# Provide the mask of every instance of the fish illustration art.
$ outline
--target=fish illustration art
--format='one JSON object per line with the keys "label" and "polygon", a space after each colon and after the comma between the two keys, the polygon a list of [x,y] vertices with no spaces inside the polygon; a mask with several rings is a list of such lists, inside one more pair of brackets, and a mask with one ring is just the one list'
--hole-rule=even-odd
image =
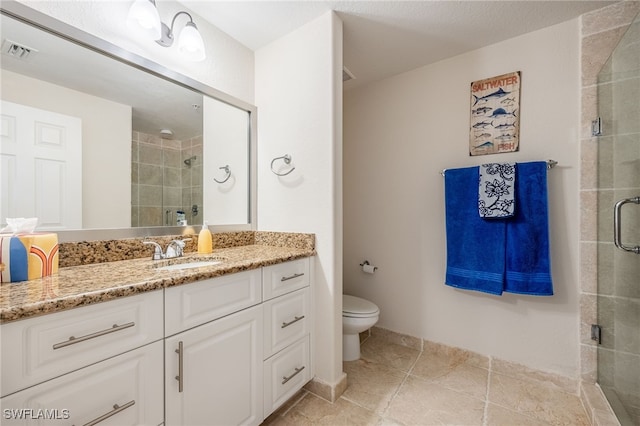
{"label": "fish illustration art", "polygon": [[498,125],[493,124],[493,122],[492,121],[492,125],[495,129],[500,131],[504,131],[510,128],[514,128],[515,126],[515,122],[511,123],[506,122]]}
{"label": "fish illustration art", "polygon": [[484,106],[471,111],[475,115],[481,115],[486,113],[487,112],[492,110],[494,108]]}
{"label": "fish illustration art", "polygon": [[474,149],[484,148],[488,148],[493,147],[494,144],[490,141],[487,141],[483,143],[474,147]]}
{"label": "fish illustration art", "polygon": [[473,95],[474,99],[475,97],[474,107],[478,102],[483,101],[487,101],[491,99],[504,97],[511,93],[512,92],[508,92],[504,91],[501,87],[498,90],[490,94],[480,97]]}
{"label": "fish illustration art", "polygon": [[481,134],[477,136],[476,135],[476,139],[484,139],[488,138],[492,136],[490,133],[483,133]]}
{"label": "fish illustration art", "polygon": [[503,134],[505,135],[498,136],[494,139],[498,139],[505,140],[511,139],[515,136],[511,134]]}
{"label": "fish illustration art", "polygon": [[515,103],[515,97],[513,98],[507,98],[503,100],[499,103],[504,104],[506,104],[504,105],[509,106]]}
{"label": "fish illustration art", "polygon": [[508,116],[516,116],[515,112],[510,112],[512,113],[507,112],[504,108],[498,108],[492,113],[490,117],[495,118],[500,118]]}
{"label": "fish illustration art", "polygon": [[491,122],[486,121],[482,121],[482,122],[477,123],[472,126],[475,129],[483,129],[489,126],[491,126]]}

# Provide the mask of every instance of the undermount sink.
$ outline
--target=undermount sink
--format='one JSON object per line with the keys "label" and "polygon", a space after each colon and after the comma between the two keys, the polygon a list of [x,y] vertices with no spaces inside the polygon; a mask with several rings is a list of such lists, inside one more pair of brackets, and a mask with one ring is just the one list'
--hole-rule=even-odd
{"label": "undermount sink", "polygon": [[212,266],[217,265],[223,262],[223,259],[217,258],[194,259],[192,258],[177,258],[175,259],[165,260],[163,263],[155,265],[155,268],[160,271],[168,271],[188,269]]}

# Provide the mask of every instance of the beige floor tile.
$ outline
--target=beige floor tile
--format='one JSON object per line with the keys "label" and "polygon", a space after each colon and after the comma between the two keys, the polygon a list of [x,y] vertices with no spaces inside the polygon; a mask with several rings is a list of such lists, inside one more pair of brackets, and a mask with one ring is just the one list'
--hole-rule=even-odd
{"label": "beige floor tile", "polygon": [[552,384],[560,390],[571,393],[577,393],[578,389],[578,382],[572,379],[553,374],[531,369],[522,365],[495,358],[493,358],[491,368],[492,372],[498,373],[516,378],[528,380],[535,380],[549,385]]}
{"label": "beige floor tile", "polygon": [[487,391],[487,385],[489,373],[487,369],[476,367],[474,361],[469,365],[464,357],[448,357],[444,356],[440,353],[433,353],[423,352],[418,359],[411,371],[411,375],[415,376],[453,390],[462,392],[478,399],[485,400]]}
{"label": "beige floor tile", "polygon": [[578,396],[558,390],[556,386],[539,382],[533,380],[519,379],[491,372],[489,390],[489,402],[505,407],[531,417],[556,425],[569,425],[576,426],[589,424],[585,411]]}
{"label": "beige floor tile", "polygon": [[287,412],[285,416],[281,416],[271,420],[270,426],[305,426],[310,425],[347,426],[371,426],[380,424],[382,420],[378,415],[368,410],[341,398],[332,404],[327,401],[309,393]]}
{"label": "beige floor tile", "polygon": [[444,345],[428,341],[425,341],[423,354],[433,360],[437,362],[446,364],[450,366],[455,366],[463,364],[488,369],[489,367],[489,357],[473,352],[462,349]]}
{"label": "beige floor tile", "polygon": [[382,364],[372,362],[365,359],[361,359],[356,361],[344,363],[344,370],[347,374],[348,380],[348,386],[342,397],[359,405],[380,414],[384,412],[406,376],[406,374],[401,371]]}
{"label": "beige floor tile", "polygon": [[409,376],[400,389],[397,395],[392,401],[388,410],[384,417],[392,419],[407,425],[483,425],[484,401],[471,397],[413,377]]}
{"label": "beige floor tile", "polygon": [[496,426],[550,426],[550,424],[541,420],[531,417],[519,413],[494,404],[489,404],[487,412],[487,425]]}
{"label": "beige floor tile", "polygon": [[418,350],[397,344],[389,343],[385,339],[372,335],[361,345],[361,358],[374,362],[387,365],[405,372],[408,372],[420,353]]}

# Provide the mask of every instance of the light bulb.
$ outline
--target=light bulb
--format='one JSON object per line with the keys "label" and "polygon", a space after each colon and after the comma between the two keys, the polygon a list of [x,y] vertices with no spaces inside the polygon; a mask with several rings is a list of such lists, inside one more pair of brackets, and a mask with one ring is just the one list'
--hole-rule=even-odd
{"label": "light bulb", "polygon": [[196,26],[193,22],[188,22],[180,33],[178,40],[178,48],[182,55],[183,55],[188,59],[192,61],[201,61],[205,59],[205,49],[203,39]]}
{"label": "light bulb", "polygon": [[154,4],[149,0],[135,0],[131,6],[127,18],[127,25],[130,30],[153,40],[158,40],[161,36],[161,21],[157,10]]}

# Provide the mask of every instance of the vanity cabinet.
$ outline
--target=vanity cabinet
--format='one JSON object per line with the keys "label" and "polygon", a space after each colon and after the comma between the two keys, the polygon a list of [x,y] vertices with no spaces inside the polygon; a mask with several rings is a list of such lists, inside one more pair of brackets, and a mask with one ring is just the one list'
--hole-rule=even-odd
{"label": "vanity cabinet", "polygon": [[[168,425],[231,425],[258,424],[306,384],[314,375],[311,355],[313,315],[309,257],[256,269],[240,272],[51,314],[3,324],[1,369],[2,375],[2,424],[48,424],[62,420],[59,424]],[[23,418],[27,416],[41,416],[36,420]],[[7,410],[18,410],[7,418]]]}

